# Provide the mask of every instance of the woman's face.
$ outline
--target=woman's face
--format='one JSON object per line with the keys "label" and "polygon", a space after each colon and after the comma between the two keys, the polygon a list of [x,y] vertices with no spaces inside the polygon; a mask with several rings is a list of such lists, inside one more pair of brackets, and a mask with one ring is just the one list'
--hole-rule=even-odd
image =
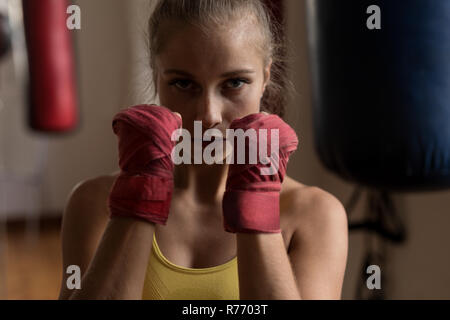
{"label": "woman's face", "polygon": [[246,27],[244,23],[236,25],[233,30],[217,31],[209,38],[194,27],[175,22],[168,22],[164,25],[170,36],[161,52],[156,59],[157,75],[157,86],[161,105],[181,114],[183,121],[183,128],[187,129],[193,138],[194,128],[194,121],[202,121],[203,132],[208,129],[213,128],[219,129],[225,138],[226,130],[234,119],[241,118],[247,115],[260,112],[260,102],[270,75],[270,65],[264,66],[263,59],[254,48],[251,42],[254,31],[252,27]]}

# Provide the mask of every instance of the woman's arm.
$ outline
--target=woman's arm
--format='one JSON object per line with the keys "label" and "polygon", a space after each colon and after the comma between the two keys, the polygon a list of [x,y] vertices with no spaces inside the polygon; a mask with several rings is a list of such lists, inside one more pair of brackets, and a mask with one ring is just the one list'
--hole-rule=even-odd
{"label": "woman's arm", "polygon": [[[174,165],[170,158],[170,154],[176,142],[170,139],[172,134],[182,126],[181,114],[171,112],[168,108],[155,105],[137,105],[121,110],[112,120],[113,132],[118,136],[120,173],[109,186],[96,201],[88,200],[96,196],[85,192],[76,193],[81,195],[79,201],[70,199],[68,207],[65,213],[63,231],[63,250],[67,252],[68,248],[77,251],[75,239],[85,232],[83,226],[90,227],[90,215],[97,216],[89,208],[89,202],[101,204],[102,208],[107,206],[108,210],[102,210],[110,218],[94,256],[82,277],[81,288],[70,294],[70,299],[140,299],[141,297],[156,223],[165,225],[169,214],[173,188],[173,173]],[[64,258],[66,264],[77,264]],[[99,228],[93,227],[98,232]]]}
{"label": "woman's arm", "polygon": [[[115,299],[124,298],[141,299],[143,280],[142,274],[148,260],[147,252],[151,249],[151,242],[154,230],[153,225],[145,222],[123,219],[110,219],[106,205],[106,198],[109,192],[110,182],[104,180],[109,178],[100,177],[85,181],[77,185],[71,193],[64,212],[62,227],[63,273],[59,299]],[[69,265],[78,265],[81,271],[81,289],[68,289],[66,283],[68,276],[65,271]]]}
{"label": "woman's arm", "polygon": [[76,290],[70,297],[70,299],[118,299],[122,300],[129,299],[138,300],[142,298],[142,294],[154,230],[154,224],[136,219],[130,218],[113,218],[109,222],[93,260],[89,266],[86,273],[82,278],[80,290]]}
{"label": "woman's arm", "polygon": [[239,278],[240,300],[296,300],[301,298],[292,270],[281,233],[267,234],[257,233],[253,234],[237,233],[238,270]]}
{"label": "woman's arm", "polygon": [[[281,234],[237,234],[239,281],[241,299],[274,299],[278,300],[299,299],[340,299],[347,259],[348,239],[348,223],[344,207],[334,196],[317,188],[313,188],[315,194],[309,204],[296,200],[290,207],[296,211],[294,215],[296,227],[289,248],[289,252],[286,252],[283,239]],[[293,199],[302,199],[306,197],[298,196]]]}
{"label": "woman's arm", "polygon": [[340,299],[346,270],[348,251],[348,221],[345,209],[341,202],[331,194],[316,187],[312,187],[314,194],[307,205],[296,204],[298,208],[303,207],[307,209],[298,212],[295,231],[290,244],[289,255],[296,279],[302,295],[302,299],[314,300],[331,299]]}

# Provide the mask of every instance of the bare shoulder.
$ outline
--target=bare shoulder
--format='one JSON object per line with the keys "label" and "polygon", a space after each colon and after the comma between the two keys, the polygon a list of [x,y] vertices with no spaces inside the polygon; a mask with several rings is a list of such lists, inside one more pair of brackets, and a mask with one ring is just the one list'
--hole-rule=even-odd
{"label": "bare shoulder", "polygon": [[109,218],[107,207],[107,199],[110,189],[115,178],[113,175],[104,175],[86,179],[79,182],[73,187],[69,195],[64,209],[62,229],[63,237],[67,235],[71,238],[85,236],[85,232],[101,233]]}
{"label": "bare shoulder", "polygon": [[305,185],[291,178],[287,177],[284,183],[282,197],[283,201],[282,205],[287,213],[291,224],[296,229],[295,232],[300,232],[304,235],[317,235],[319,230],[330,231],[329,228],[339,229],[341,231],[347,229],[347,217],[344,206],[338,198],[329,192],[318,187]]}
{"label": "bare shoulder", "polygon": [[82,275],[86,270],[96,250],[109,219],[106,201],[110,186],[112,185],[113,178],[108,175],[85,179],[79,182],[73,187],[69,195],[64,209],[61,232],[62,244],[63,270],[60,294],[59,299],[67,299],[71,293],[65,286],[67,275],[64,271],[69,265],[76,265],[80,267]]}
{"label": "bare shoulder", "polygon": [[92,208],[103,208],[106,204],[107,197],[109,193],[115,178],[115,175],[111,174],[112,175],[103,175],[90,178],[81,181],[76,184],[72,189],[69,198],[69,205],[71,201],[73,205],[77,205],[88,206]]}
{"label": "bare shoulder", "polygon": [[331,193],[314,186],[299,185],[291,181],[287,192],[289,196],[285,198],[285,205],[289,214],[290,227],[293,233],[289,243],[288,252],[289,258],[303,298],[308,300],[329,299],[340,299],[347,261],[348,247],[348,223],[345,209],[341,202]]}

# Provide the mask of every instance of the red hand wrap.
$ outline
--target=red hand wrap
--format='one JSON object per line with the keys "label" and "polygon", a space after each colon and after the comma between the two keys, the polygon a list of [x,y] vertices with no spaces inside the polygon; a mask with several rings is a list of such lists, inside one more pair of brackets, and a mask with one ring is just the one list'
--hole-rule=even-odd
{"label": "red hand wrap", "polygon": [[[294,130],[280,118],[276,115],[266,115],[262,113],[250,115],[232,122],[230,129],[241,129],[245,131],[249,129],[255,129],[257,135],[245,140],[245,164],[237,164],[237,154],[238,148],[234,142],[234,165],[230,163],[223,202],[224,227],[227,232],[260,233],[280,233],[279,208],[279,196],[283,180],[285,175],[290,154],[296,150],[298,145],[298,139]],[[259,169],[271,167],[271,164],[262,164],[259,154],[260,143],[267,144],[266,151],[263,157],[271,155],[273,160],[278,160],[278,169],[274,175],[262,175]],[[271,150],[272,129],[279,129],[279,150]],[[251,149],[257,154],[257,164],[251,164],[247,158]],[[265,133],[259,129],[267,129]]]}
{"label": "red hand wrap", "polygon": [[165,225],[168,217],[173,189],[173,173],[174,165],[171,158],[172,149],[176,142],[171,140],[172,133],[181,127],[181,119],[165,107],[153,105],[139,105],[121,111],[113,118],[113,131],[118,136],[119,144],[119,165],[121,172],[112,187],[108,200],[108,204],[111,213],[111,217],[118,216],[134,217],[143,219],[151,222]]}

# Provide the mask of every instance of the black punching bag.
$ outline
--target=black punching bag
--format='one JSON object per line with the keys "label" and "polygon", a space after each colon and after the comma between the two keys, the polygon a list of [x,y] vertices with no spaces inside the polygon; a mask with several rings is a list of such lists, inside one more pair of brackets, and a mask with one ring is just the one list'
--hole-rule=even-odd
{"label": "black punching bag", "polygon": [[[315,148],[324,166],[344,179],[364,186],[394,191],[431,191],[450,187],[450,0],[365,0],[353,1],[331,0],[307,0],[307,21],[313,92],[313,111]],[[376,11],[367,12],[371,4],[380,8],[381,29],[369,29],[366,22]]]}
{"label": "black punching bag", "polygon": [[1,59],[9,53],[11,49],[11,28],[9,23],[9,19],[8,14],[7,16],[5,12],[0,11],[0,59]]}

